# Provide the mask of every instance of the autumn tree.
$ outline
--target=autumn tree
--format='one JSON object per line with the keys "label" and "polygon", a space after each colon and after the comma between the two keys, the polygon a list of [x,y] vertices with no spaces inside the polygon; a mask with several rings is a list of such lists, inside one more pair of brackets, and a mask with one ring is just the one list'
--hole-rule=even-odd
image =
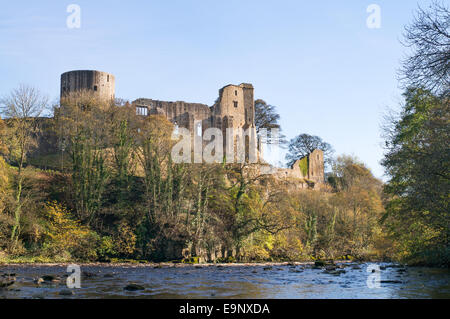
{"label": "autumn tree", "polygon": [[21,219],[23,203],[23,196],[24,178],[23,171],[26,161],[27,156],[36,142],[36,135],[39,129],[38,124],[38,118],[48,105],[48,99],[40,93],[38,89],[22,84],[17,88],[12,90],[10,94],[2,98],[0,102],[0,110],[8,122],[7,145],[9,149],[8,156],[11,162],[15,163],[18,167],[14,182],[15,184],[14,223],[11,233],[12,251],[17,245],[21,229]]}

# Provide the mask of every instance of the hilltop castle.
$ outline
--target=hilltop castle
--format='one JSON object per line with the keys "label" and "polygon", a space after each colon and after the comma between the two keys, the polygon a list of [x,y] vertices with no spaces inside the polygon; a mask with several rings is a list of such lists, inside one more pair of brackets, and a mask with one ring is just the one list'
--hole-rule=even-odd
{"label": "hilltop castle", "polygon": [[[156,115],[163,115],[176,126],[186,128],[195,134],[202,133],[208,128],[218,128],[222,130],[224,138],[227,128],[233,128],[246,130],[255,128],[255,114],[254,91],[252,84],[244,83],[238,85],[227,85],[219,90],[219,96],[215,103],[211,106],[199,103],[189,103],[181,101],[172,102],[155,100],[147,98],[139,98],[132,103],[136,108],[136,114],[141,116]],[[76,70],[61,74],[61,97],[68,93],[83,90],[91,91],[103,100],[115,100],[115,79],[114,75],[104,72],[92,70]],[[275,176],[282,179],[302,179],[308,181],[308,185],[320,184],[324,183],[324,172],[323,151],[315,150],[314,152],[295,162],[291,168],[285,169],[273,169],[271,173]],[[300,188],[307,187],[304,182]]]}

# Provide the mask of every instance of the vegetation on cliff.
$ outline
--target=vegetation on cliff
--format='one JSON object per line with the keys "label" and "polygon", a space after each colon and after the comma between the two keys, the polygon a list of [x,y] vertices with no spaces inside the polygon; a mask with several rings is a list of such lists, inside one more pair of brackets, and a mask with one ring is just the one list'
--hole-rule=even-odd
{"label": "vegetation on cliff", "polygon": [[[297,190],[270,175],[264,175],[250,164],[174,164],[171,157],[173,127],[165,118],[158,116],[139,117],[130,105],[108,105],[98,100],[88,92],[81,92],[64,98],[50,123],[40,134],[57,142],[60,161],[55,161],[53,169],[45,172],[32,165],[34,153],[30,148],[23,166],[23,196],[20,202],[21,213],[16,219],[17,199],[17,164],[9,159],[9,165],[1,161],[2,190],[2,210],[1,247],[10,257],[31,256],[38,260],[62,261],[67,260],[102,261],[125,259],[160,261],[187,259],[194,257],[207,261],[309,260],[319,258],[337,258],[345,255],[381,258],[384,252],[377,250],[376,242],[383,239],[377,222],[383,211],[381,203],[381,185],[362,164],[351,158],[338,158],[339,170],[349,166],[361,167],[344,174],[337,170],[333,173],[347,188],[339,186],[322,190]],[[8,119],[5,131],[13,135],[16,129]],[[4,139],[10,152],[15,152],[14,145]]]}

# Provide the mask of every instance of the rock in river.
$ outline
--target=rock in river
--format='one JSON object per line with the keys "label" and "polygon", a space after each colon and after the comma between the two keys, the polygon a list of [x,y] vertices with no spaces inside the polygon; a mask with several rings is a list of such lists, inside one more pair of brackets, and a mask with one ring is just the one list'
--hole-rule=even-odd
{"label": "rock in river", "polygon": [[5,279],[0,279],[0,289],[3,288],[9,287],[10,286],[14,284],[15,282],[15,280]]}
{"label": "rock in river", "polygon": [[381,280],[380,283],[386,283],[399,284],[403,282],[399,280],[398,280]]}
{"label": "rock in river", "polygon": [[45,282],[52,282],[57,283],[55,282],[60,282],[60,278],[56,276],[52,275],[45,275],[40,278]]}
{"label": "rock in river", "polygon": [[64,296],[70,296],[74,295],[73,291],[68,289],[62,289],[59,293],[59,295]]}
{"label": "rock in river", "polygon": [[123,290],[132,291],[145,290],[145,287],[142,286],[134,283],[131,283],[129,284],[123,288],[125,289]]}

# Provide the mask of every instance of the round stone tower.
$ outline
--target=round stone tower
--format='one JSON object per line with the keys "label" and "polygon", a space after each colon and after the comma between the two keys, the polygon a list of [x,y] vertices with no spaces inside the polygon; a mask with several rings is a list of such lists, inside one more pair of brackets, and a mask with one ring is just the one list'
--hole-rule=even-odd
{"label": "round stone tower", "polygon": [[73,92],[84,90],[95,92],[102,99],[106,101],[115,99],[115,77],[111,74],[104,72],[93,70],[77,70],[63,73],[61,76],[61,99],[66,94]]}

